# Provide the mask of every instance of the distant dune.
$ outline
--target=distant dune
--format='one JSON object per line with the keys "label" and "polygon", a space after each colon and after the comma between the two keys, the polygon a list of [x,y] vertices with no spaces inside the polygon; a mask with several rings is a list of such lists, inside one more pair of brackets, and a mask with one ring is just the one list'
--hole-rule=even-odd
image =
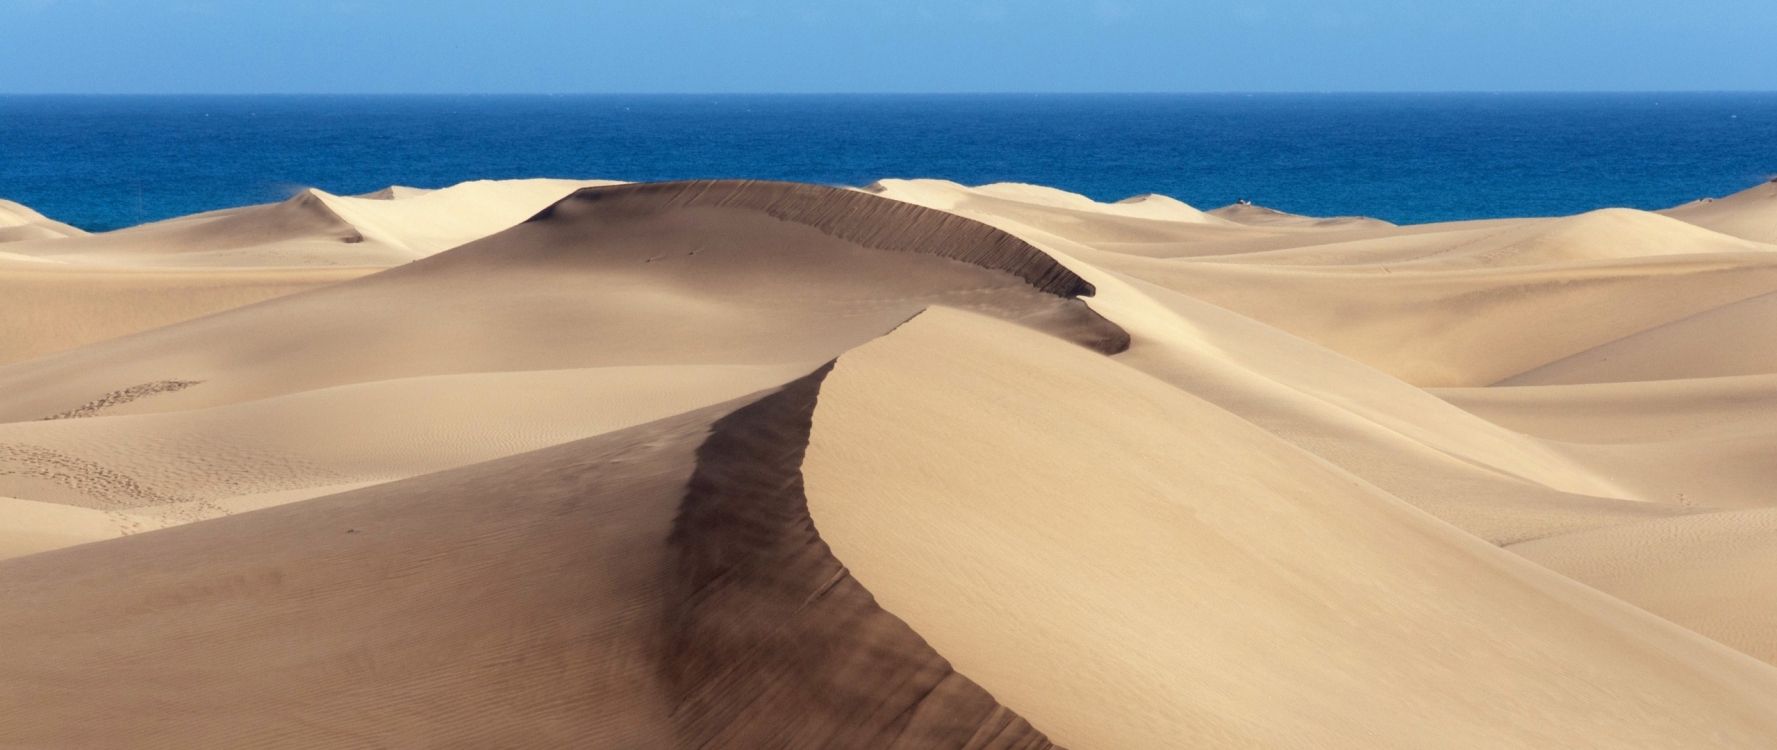
{"label": "distant dune", "polygon": [[[49,231],[42,222],[18,225],[33,232],[0,246],[0,295],[11,323],[0,331],[0,364],[18,361],[356,277],[447,249],[513,226],[580,187],[609,181],[518,180],[470,182],[435,191],[390,187],[382,199],[340,197],[310,188],[279,204],[225,210],[96,235],[72,229]],[[5,241],[9,217],[37,217],[27,209],[0,201],[0,241]]]}
{"label": "distant dune", "polygon": [[1764,183],[1726,197],[1717,199],[1704,199],[1669,209],[1662,213],[1700,226],[1749,240],[1766,243],[1777,243],[1777,177]]}
{"label": "distant dune", "polygon": [[526,179],[342,196],[321,192],[91,236],[6,202],[0,209],[0,690],[0,747],[934,747],[1767,748],[1777,742],[1777,379],[1777,195],[1768,186],[1659,213],[1612,208],[1570,217],[1397,226],[1373,219],[1301,217],[1243,203],[1207,212],[1156,194],[1105,203],[1044,186],[887,179],[859,190],[728,179],[640,184]]}
{"label": "distant dune", "polygon": [[16,242],[30,240],[53,239],[78,236],[85,234],[82,230],[50,219],[24,205],[8,200],[0,199],[0,243]]}

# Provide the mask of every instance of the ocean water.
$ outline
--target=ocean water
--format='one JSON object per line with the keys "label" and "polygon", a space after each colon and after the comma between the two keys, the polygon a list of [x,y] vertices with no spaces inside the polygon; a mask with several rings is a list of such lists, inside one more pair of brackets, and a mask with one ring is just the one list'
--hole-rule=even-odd
{"label": "ocean water", "polygon": [[1208,209],[1243,198],[1288,211],[1321,215],[1364,214],[1401,222],[1572,213],[1607,206],[1657,208],[1743,189],[1777,174],[1777,92],[1716,94],[1148,95],[786,95],[283,97],[0,97],[0,195],[95,232],[221,207],[279,200],[308,185],[348,195],[396,184],[435,188],[467,179],[542,176],[649,180],[698,177],[749,177],[861,186],[882,177],[942,177],[970,184],[1015,180],[1052,185],[1106,201],[1156,191]]}

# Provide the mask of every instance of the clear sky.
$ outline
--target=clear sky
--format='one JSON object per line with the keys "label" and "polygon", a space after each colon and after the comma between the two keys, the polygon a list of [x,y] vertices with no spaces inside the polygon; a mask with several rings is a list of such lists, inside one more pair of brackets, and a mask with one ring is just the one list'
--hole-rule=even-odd
{"label": "clear sky", "polygon": [[1777,90],[1777,0],[819,0],[37,0],[0,0],[0,93],[386,93],[1192,91],[1615,90]]}

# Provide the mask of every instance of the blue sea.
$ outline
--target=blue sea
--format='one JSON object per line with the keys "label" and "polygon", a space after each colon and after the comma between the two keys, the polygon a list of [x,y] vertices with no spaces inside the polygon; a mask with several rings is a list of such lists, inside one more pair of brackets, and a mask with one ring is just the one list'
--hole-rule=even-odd
{"label": "blue sea", "polygon": [[1398,222],[1571,213],[1607,206],[1657,208],[1742,189],[1777,175],[1777,93],[1641,94],[883,95],[0,97],[0,195],[95,232],[216,208],[279,200],[308,185],[339,193],[367,192],[391,184],[437,187],[468,179],[544,176],[650,180],[697,177],[746,177],[861,186],[882,177],[940,177],[971,184],[1015,180],[1055,186],[1106,201],[1156,191],[1207,209],[1243,199],[1302,214],[1375,216]]}

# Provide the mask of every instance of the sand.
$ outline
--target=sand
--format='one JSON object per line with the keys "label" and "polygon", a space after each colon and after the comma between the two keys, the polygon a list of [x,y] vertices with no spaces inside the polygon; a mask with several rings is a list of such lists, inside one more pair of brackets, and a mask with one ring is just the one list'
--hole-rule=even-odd
{"label": "sand", "polygon": [[0,592],[0,747],[352,746],[799,747],[1768,747],[1777,742],[1776,560],[1777,248],[1769,186],[1660,213],[1611,208],[1570,217],[1399,226],[1360,217],[1303,217],[1244,203],[1207,212],[1157,194],[1104,203],[1045,186],[888,179],[857,190],[738,180],[645,184],[527,179],[343,196],[308,189],[287,200],[90,236],[11,203],[0,211]]}
{"label": "sand", "polygon": [[0,199],[0,243],[72,237],[86,234],[81,229],[53,220],[24,205],[10,200]]}
{"label": "sand", "polygon": [[0,365],[29,359],[372,273],[484,237],[522,222],[578,188],[612,182],[537,179],[469,182],[434,191],[393,187],[381,192],[381,198],[335,196],[316,189],[304,190],[282,203],[218,211],[100,234],[88,234],[50,221],[17,203],[0,203],[0,311],[8,322],[0,331]]}

